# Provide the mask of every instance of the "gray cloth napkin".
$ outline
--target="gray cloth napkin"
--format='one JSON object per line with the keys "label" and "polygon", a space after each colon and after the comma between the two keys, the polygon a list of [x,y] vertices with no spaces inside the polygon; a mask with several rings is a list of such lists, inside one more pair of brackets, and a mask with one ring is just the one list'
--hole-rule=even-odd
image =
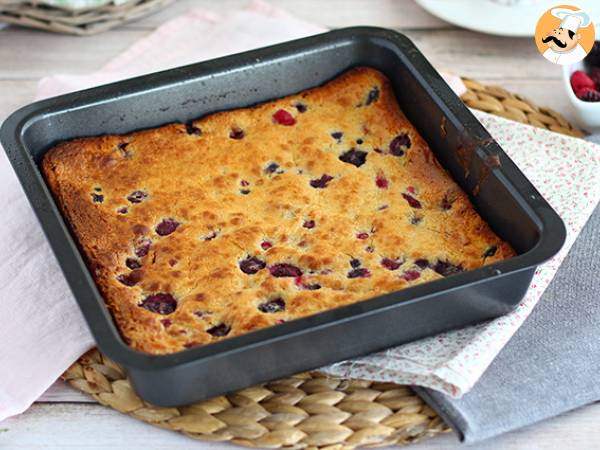
{"label": "gray cloth napkin", "polygon": [[416,390],[462,438],[466,442],[474,442],[522,427],[596,401],[600,399],[600,338],[600,210],[599,204],[549,286],[530,316],[503,350],[471,391],[459,399],[453,399],[439,392],[421,388]]}

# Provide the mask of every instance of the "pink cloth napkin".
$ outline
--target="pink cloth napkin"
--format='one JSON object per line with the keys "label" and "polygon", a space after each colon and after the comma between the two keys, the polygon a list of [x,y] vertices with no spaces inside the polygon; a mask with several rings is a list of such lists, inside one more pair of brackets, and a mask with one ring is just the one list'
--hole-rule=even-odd
{"label": "pink cloth napkin", "polygon": [[[0,261],[0,419],[24,411],[78,356],[95,345],[4,154],[0,152],[0,208],[6,215],[0,223],[0,254],[5,255]],[[40,80],[37,99],[134,76],[322,32],[322,28],[302,21],[261,1],[257,0],[244,10],[218,15],[196,9],[165,24],[95,73],[83,76],[57,75]],[[352,377],[388,380],[430,387],[455,395],[461,395],[473,385],[538,300],[566,252],[568,245],[562,255],[537,274],[528,297],[516,313],[485,325],[465,329],[398,347],[385,352],[333,365],[323,370]],[[590,144],[480,114],[490,131],[506,149],[513,148],[511,155],[569,223],[569,244],[574,240],[600,196],[600,163],[591,157]],[[576,159],[571,166],[552,154],[556,146],[575,152]],[[445,77],[459,95],[465,88],[457,77]],[[566,178],[562,182],[544,186],[559,173]],[[565,183],[572,174],[577,174],[578,183]],[[576,211],[571,209],[572,202],[579,203]],[[587,190],[584,197],[584,186],[599,186]]]}

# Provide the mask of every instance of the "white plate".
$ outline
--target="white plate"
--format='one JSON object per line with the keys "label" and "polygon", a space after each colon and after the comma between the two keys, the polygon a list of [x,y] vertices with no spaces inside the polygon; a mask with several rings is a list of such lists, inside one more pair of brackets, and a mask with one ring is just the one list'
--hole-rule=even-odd
{"label": "white plate", "polygon": [[[430,13],[452,24],[475,31],[497,35],[519,37],[530,37],[534,36],[536,24],[542,14],[549,9],[560,4],[572,4],[583,9],[591,16],[594,23],[600,23],[600,0],[575,0],[571,2],[567,0],[539,0],[530,5],[508,6],[488,0],[416,0],[416,2]],[[531,0],[525,3],[532,3]]]}

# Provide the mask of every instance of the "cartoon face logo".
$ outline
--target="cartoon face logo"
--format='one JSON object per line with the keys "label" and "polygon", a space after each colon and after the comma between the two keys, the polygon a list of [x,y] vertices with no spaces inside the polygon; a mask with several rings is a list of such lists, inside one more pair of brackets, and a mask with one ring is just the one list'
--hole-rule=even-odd
{"label": "cartoon face logo", "polygon": [[584,59],[593,44],[595,32],[594,27],[588,14],[575,7],[566,5],[553,8],[548,11],[540,18],[536,30],[536,44],[541,54],[548,60],[556,64],[565,65],[575,63]]}
{"label": "cartoon face logo", "polygon": [[572,30],[559,27],[550,31],[542,40],[542,42],[555,52],[561,53],[565,53],[569,52],[575,48],[581,38],[581,34],[577,34]]}

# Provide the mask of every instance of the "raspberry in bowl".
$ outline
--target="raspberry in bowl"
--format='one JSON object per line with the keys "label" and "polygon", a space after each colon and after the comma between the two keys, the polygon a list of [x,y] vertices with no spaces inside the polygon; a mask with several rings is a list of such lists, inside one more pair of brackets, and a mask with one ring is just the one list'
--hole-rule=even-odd
{"label": "raspberry in bowl", "polygon": [[596,41],[591,51],[583,61],[572,65],[563,67],[563,79],[566,91],[577,117],[581,127],[591,132],[595,132],[600,131],[600,41]]}

